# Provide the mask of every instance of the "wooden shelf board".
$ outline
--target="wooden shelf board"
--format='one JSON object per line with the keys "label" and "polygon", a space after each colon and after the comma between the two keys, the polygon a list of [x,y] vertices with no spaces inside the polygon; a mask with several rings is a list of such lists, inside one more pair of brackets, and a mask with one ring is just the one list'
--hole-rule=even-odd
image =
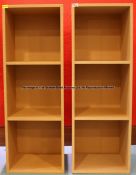
{"label": "wooden shelf board", "polygon": [[122,112],[120,108],[91,108],[79,107],[81,108],[76,108],[76,111],[75,120],[108,120],[106,119],[111,120],[129,120],[129,117],[123,112]]}
{"label": "wooden shelf board", "polygon": [[74,173],[79,173],[77,172],[84,173],[127,173],[129,172],[127,167],[123,161],[120,155],[118,154],[84,154],[76,153],[76,161],[75,166]]}
{"label": "wooden shelf board", "polygon": [[74,64],[130,64],[130,61],[93,61],[89,60],[91,61],[74,61]]}
{"label": "wooden shelf board", "polygon": [[78,6],[81,7],[101,7],[99,8],[104,7],[105,8],[106,7],[110,7],[114,9],[115,7],[116,9],[115,11],[117,12],[117,8],[119,10],[120,10],[124,7],[128,7],[131,6],[131,3],[126,3],[128,2],[124,3],[79,3]]}
{"label": "wooden shelf board", "polygon": [[59,107],[55,107],[51,108],[27,108],[15,110],[17,111],[8,117],[8,121],[60,121],[61,119],[61,112]]}
{"label": "wooden shelf board", "polygon": [[8,61],[7,60],[6,65],[59,65],[62,63],[59,61]]}
{"label": "wooden shelf board", "polygon": [[18,154],[15,163],[13,165],[10,169],[9,171],[12,172],[17,173],[21,172],[22,173],[60,173],[64,171],[62,171],[61,162],[61,155],[59,154]]}
{"label": "wooden shelf board", "polygon": [[8,4],[8,8],[14,8],[14,10],[19,9],[21,11],[20,7],[21,8],[24,8],[29,10],[31,8],[40,8],[41,11],[42,9],[43,8],[57,7],[61,7],[63,5],[61,4],[26,4],[28,5],[22,4],[18,4],[14,5]]}

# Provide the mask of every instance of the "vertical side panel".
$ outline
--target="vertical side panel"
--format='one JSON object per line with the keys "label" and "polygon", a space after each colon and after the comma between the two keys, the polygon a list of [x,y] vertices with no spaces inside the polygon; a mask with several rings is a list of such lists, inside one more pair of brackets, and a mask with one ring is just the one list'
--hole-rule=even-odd
{"label": "vertical side panel", "polygon": [[6,39],[5,30],[6,24],[5,26],[6,22],[5,14],[6,12],[6,8],[3,8],[2,11],[2,21],[3,19],[2,23],[3,21],[2,27],[3,25],[3,67],[4,83],[4,104],[5,120],[5,133],[6,149],[6,160],[7,164],[6,162],[7,171],[9,171],[9,155],[8,157],[9,153],[9,149],[8,145],[9,147],[8,140],[8,129],[7,114],[7,90],[6,75]]}
{"label": "vertical side panel", "polygon": [[[60,8],[60,41],[61,57],[61,87],[65,86],[64,85],[64,52],[63,37],[63,19],[64,21],[63,16],[64,12],[63,11],[63,5],[61,5]],[[61,149],[62,159],[61,157],[62,161],[62,170],[64,173],[64,168],[65,170],[64,165],[64,90],[65,89],[61,88]]]}
{"label": "vertical side panel", "polygon": [[[75,90],[73,87],[72,92],[72,171],[74,171],[75,167],[75,119],[74,121],[75,117]],[[75,85],[75,63],[74,65],[75,57],[75,7],[72,7],[72,87],[76,86]]]}

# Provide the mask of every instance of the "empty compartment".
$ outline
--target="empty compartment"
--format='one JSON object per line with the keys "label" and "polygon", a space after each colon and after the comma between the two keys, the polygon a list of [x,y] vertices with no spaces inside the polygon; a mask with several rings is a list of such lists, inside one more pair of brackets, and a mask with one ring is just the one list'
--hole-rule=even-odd
{"label": "empty compartment", "polygon": [[30,8],[26,7],[14,8],[10,7],[12,8],[7,8],[5,11],[5,18],[6,50],[6,60],[9,61],[59,61],[60,59],[60,7],[39,7],[41,8],[31,7]]}
{"label": "empty compartment", "polygon": [[126,117],[130,116],[129,105],[129,89],[130,87],[128,86],[130,81],[129,65],[102,65],[96,64],[98,65],[75,65],[75,83],[76,87],[75,94],[75,116],[80,118],[81,117],[106,117],[109,119],[113,117],[117,119],[117,118],[122,117]]}
{"label": "empty compartment", "polygon": [[76,121],[75,126],[75,144],[74,157],[75,155],[74,170],[75,172],[86,173],[84,172],[91,173],[128,173],[129,170],[128,159],[129,152],[128,147],[128,140],[129,142],[128,135],[128,128],[129,124],[128,121]]}
{"label": "empty compartment", "polygon": [[9,165],[8,163],[9,168],[9,172],[40,173],[38,172],[45,173],[61,172],[62,168],[61,139],[61,124],[59,121],[53,122],[25,122],[19,121],[17,122],[8,122],[8,139],[9,137],[8,148],[9,153],[8,155]]}
{"label": "empty compartment", "polygon": [[81,7],[75,8],[75,60],[78,61],[108,61],[127,60],[131,59],[130,48],[130,30],[131,26],[130,17],[130,7],[128,6],[95,6],[89,7],[85,6],[87,7]]}
{"label": "empty compartment", "polygon": [[[7,66],[7,115],[11,117],[26,117],[26,121],[28,117],[35,117],[37,120],[41,117],[45,117],[50,120],[59,119],[60,119],[61,115],[61,92],[60,87],[61,83],[60,76],[60,66],[58,65],[52,65],[34,66],[24,65],[22,66]],[[39,118],[36,118],[37,115]]]}

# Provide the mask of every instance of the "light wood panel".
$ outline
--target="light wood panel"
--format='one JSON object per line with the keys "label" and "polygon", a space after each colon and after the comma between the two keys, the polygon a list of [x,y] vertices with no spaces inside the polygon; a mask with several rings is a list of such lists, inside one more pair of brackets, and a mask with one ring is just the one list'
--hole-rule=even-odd
{"label": "light wood panel", "polygon": [[73,4],[72,13],[72,87],[75,87],[72,92],[72,154],[72,169],[73,173],[113,173],[117,174],[122,173],[126,174],[130,172],[130,149],[132,110],[132,71],[133,49],[133,9],[132,3],[101,3],[83,4],[77,3],[79,4]]}
{"label": "light wood panel", "polygon": [[[64,173],[64,91],[59,87],[64,85],[63,70],[63,6],[59,4],[55,5],[47,4],[40,5],[36,4],[34,5],[7,5],[3,6],[3,45],[4,79],[5,117],[6,141],[7,158],[6,165],[8,173]],[[50,90],[49,86],[55,87]]]}

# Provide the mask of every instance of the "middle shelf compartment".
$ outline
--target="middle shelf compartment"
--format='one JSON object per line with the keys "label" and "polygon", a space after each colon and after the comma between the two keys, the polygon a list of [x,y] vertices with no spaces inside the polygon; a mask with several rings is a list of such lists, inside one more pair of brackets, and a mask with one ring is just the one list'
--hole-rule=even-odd
{"label": "middle shelf compartment", "polygon": [[119,64],[108,65],[104,64],[102,65],[96,64],[98,65],[92,64],[94,65],[78,64],[80,65],[75,65],[75,81],[74,83],[76,87],[75,92],[74,100],[75,106],[75,119],[80,120],[89,119],[93,119],[97,120],[102,119],[118,119],[118,120],[122,119],[126,120],[129,116],[129,107],[128,103],[129,99],[129,92],[130,94],[128,83],[129,85],[130,77],[130,70],[129,65],[117,65]]}
{"label": "middle shelf compartment", "polygon": [[7,66],[7,112],[8,120],[61,120],[61,89],[60,91],[61,82],[60,73],[61,75],[60,65],[48,65],[38,66],[34,65],[32,66],[26,65],[23,65],[19,66]]}

